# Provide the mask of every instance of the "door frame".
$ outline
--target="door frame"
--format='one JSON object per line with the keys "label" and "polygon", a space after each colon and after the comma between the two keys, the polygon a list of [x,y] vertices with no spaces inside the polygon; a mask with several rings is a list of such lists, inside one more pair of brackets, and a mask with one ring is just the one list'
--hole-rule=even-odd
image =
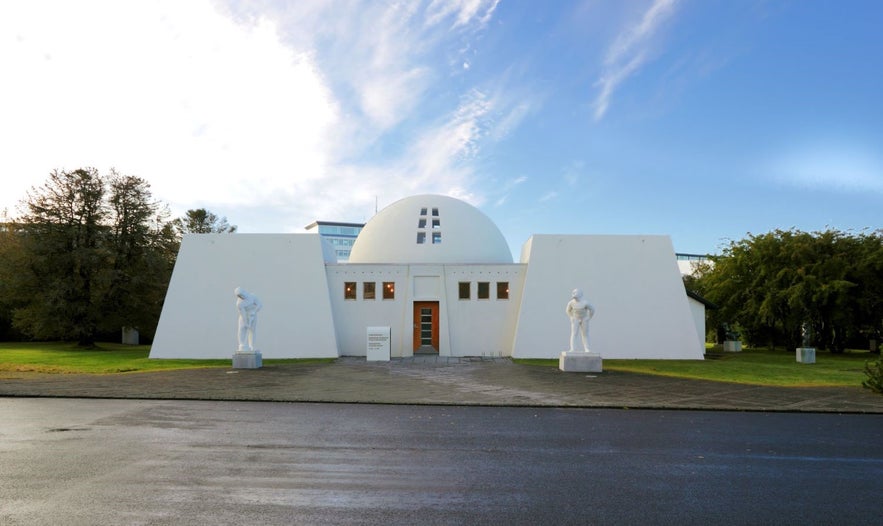
{"label": "door frame", "polygon": [[435,353],[439,353],[440,348],[439,341],[439,301],[413,301],[413,352],[416,352],[422,348],[421,327],[421,309],[427,308],[431,308],[431,344],[435,351]]}

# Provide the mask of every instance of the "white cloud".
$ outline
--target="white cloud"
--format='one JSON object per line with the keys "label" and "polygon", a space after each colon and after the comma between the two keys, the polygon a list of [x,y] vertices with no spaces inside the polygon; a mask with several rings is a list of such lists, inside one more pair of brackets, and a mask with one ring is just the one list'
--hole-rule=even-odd
{"label": "white cloud", "polygon": [[[41,184],[51,169],[95,166],[104,172],[112,166],[151,181],[155,197],[172,204],[175,214],[200,205],[226,216],[243,231],[297,231],[314,219],[367,220],[377,198],[381,207],[412,193],[443,193],[478,204],[484,201],[473,166],[483,146],[507,136],[535,108],[522,93],[514,97],[492,79],[493,91],[464,86],[459,101],[436,100],[430,90],[451,63],[437,60],[443,49],[469,50],[472,37],[490,20],[498,1],[470,1],[442,4],[310,1],[262,4],[196,1],[140,3],[98,2],[19,3],[0,9],[0,58],[16,82],[4,87],[0,107],[0,139],[6,153],[0,159],[0,172],[18,176],[0,178],[0,209],[23,196],[29,186]],[[47,20],[47,11],[59,14]]]}
{"label": "white cloud", "polygon": [[279,42],[274,24],[263,18],[247,28],[214,11],[208,1],[145,3],[93,2],[17,3],[0,14],[0,56],[14,82],[6,83],[0,105],[0,140],[6,152],[0,161],[0,172],[16,176],[2,179],[2,198],[22,198],[27,187],[41,184],[51,169],[95,166],[103,171],[115,165],[123,173],[141,176],[151,182],[155,195],[181,209],[206,202],[251,204],[272,202],[289,193],[292,179],[319,177],[327,164],[326,135],[338,117],[336,106],[309,54],[296,54]]}
{"label": "white cloud", "polygon": [[678,0],[654,0],[652,4],[637,23],[626,28],[620,33],[608,49],[605,59],[603,71],[595,86],[599,87],[599,92],[594,102],[595,114],[595,119],[600,120],[608,110],[613,94],[620,84],[640,69],[648,59],[650,55],[653,38],[659,27],[667,21],[673,14]]}

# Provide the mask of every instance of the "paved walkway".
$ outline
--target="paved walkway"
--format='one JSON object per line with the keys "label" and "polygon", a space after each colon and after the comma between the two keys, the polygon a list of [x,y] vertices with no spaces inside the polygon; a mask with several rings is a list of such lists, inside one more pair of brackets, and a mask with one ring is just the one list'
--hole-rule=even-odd
{"label": "paved walkway", "polygon": [[473,358],[440,358],[436,356],[418,356],[386,362],[368,362],[363,358],[341,358],[331,363],[303,364],[273,364],[257,370],[202,369],[108,375],[0,373],[0,397],[59,397],[316,402],[515,406],[595,407],[769,411],[883,413],[883,397],[861,387],[813,388],[762,387],[608,371],[596,374],[564,373],[553,367],[518,365],[507,359]]}

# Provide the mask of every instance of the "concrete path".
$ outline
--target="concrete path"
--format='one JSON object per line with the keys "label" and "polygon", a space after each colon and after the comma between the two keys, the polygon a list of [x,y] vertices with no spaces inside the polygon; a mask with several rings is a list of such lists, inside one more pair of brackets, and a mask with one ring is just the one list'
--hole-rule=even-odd
{"label": "concrete path", "polygon": [[828,388],[779,388],[671,378],[611,371],[596,374],[564,373],[555,368],[515,364],[508,359],[418,357],[384,362],[368,362],[363,358],[344,357],[331,363],[309,364],[273,364],[257,370],[236,370],[220,368],[106,375],[0,373],[0,396],[147,399],[271,401],[403,404],[688,409],[759,411],[865,413],[883,413],[883,397],[859,386]]}

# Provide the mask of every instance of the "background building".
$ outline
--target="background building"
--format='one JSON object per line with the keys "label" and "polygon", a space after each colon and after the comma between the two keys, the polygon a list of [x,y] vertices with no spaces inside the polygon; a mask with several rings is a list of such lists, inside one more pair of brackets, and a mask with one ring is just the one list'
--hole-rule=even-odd
{"label": "background building", "polygon": [[305,227],[308,232],[317,233],[331,244],[336,254],[338,263],[343,263],[348,261],[353,244],[364,226],[364,224],[358,223],[335,222],[327,221],[316,221]]}

